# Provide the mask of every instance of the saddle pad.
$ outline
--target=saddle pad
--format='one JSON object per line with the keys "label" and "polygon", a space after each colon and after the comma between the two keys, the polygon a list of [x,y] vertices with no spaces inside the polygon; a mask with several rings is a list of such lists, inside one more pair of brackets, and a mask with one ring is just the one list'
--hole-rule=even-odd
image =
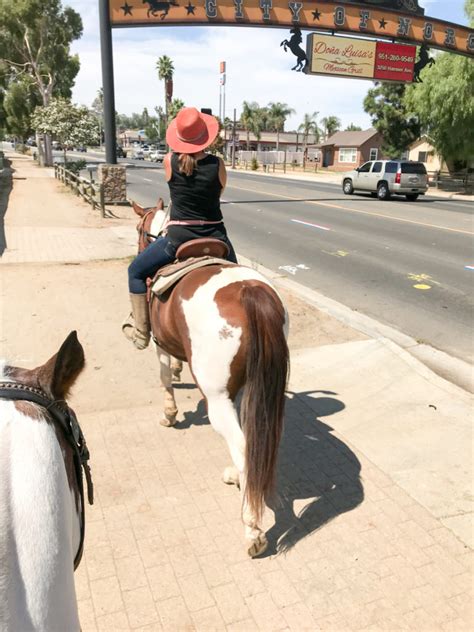
{"label": "saddle pad", "polygon": [[[205,256],[207,257],[192,258],[176,264],[170,264],[159,270],[153,282],[152,291],[157,297],[162,294],[189,272],[198,268],[216,264],[230,266],[235,266],[235,264],[229,261],[218,258]],[[166,272],[164,277],[162,271]]]}

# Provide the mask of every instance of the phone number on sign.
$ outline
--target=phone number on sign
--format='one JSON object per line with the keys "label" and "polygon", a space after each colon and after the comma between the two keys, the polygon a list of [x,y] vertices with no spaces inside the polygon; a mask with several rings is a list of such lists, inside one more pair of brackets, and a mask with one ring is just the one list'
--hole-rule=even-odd
{"label": "phone number on sign", "polygon": [[413,63],[414,61],[414,57],[412,56],[398,55],[391,54],[381,53],[378,55],[378,59],[384,61],[398,62]]}

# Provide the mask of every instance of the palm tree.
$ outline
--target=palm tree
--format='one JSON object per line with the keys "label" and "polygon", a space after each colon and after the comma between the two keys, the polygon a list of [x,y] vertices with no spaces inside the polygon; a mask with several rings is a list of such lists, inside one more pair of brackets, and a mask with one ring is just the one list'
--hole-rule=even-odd
{"label": "palm tree", "polygon": [[272,128],[276,131],[277,135],[276,148],[277,152],[279,149],[279,135],[281,131],[284,131],[284,127],[287,117],[295,113],[295,110],[291,108],[285,103],[275,102],[277,103],[269,103],[268,110]]}
{"label": "palm tree", "polygon": [[324,134],[325,140],[331,136],[339,130],[341,126],[341,122],[339,118],[335,116],[329,116],[322,119],[321,122],[323,126],[324,130]]}
{"label": "palm tree", "polygon": [[311,114],[305,114],[303,122],[298,128],[298,132],[303,132],[304,154],[304,160],[307,152],[307,147],[308,137],[310,133],[314,135],[316,144],[319,140],[320,136],[320,130],[316,120],[319,112],[315,112]]}
{"label": "palm tree", "polygon": [[250,102],[244,101],[240,121],[247,134],[247,150],[250,150],[250,131],[256,136],[257,140],[260,140],[263,124],[259,105],[255,102]]}
{"label": "palm tree", "polygon": [[165,102],[165,110],[166,124],[168,120],[169,105],[172,99],[173,89],[173,80],[174,68],[172,60],[168,56],[164,55],[158,59],[156,64],[159,80],[164,80]]}

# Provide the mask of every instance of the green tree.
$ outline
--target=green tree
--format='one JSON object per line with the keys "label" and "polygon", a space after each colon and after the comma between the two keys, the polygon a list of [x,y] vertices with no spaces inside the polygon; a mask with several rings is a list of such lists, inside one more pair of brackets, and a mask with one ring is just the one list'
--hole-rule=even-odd
{"label": "green tree", "polygon": [[61,98],[52,100],[48,106],[41,106],[36,108],[32,118],[32,123],[37,131],[41,133],[50,135],[60,142],[63,147],[64,155],[64,161],[66,164],[66,151],[67,147],[79,145],[83,145],[97,142],[99,130],[97,120],[86,107],[73,105],[68,100]]}
{"label": "green tree", "polygon": [[321,121],[324,131],[324,136],[325,140],[331,136],[339,130],[341,126],[341,122],[339,118],[335,116],[331,115],[332,116],[324,117]]}
{"label": "green tree", "polygon": [[97,120],[99,127],[99,144],[102,145],[102,132],[104,125],[103,118],[104,120],[104,103],[103,88],[100,88],[97,92],[96,96],[91,106],[91,111]]}
{"label": "green tree", "polygon": [[406,92],[405,105],[408,111],[421,124],[421,131],[429,137],[438,154],[448,162],[459,161],[468,161],[474,158],[474,60],[449,53],[443,53],[436,58],[436,64],[429,68],[425,68],[422,73],[422,83],[413,84]]}
{"label": "green tree", "polygon": [[156,64],[159,80],[165,81],[164,82],[165,108],[166,124],[168,123],[169,108],[171,103],[173,90],[173,84],[174,66],[172,60],[168,56],[164,55],[158,59]]}
{"label": "green tree", "polygon": [[362,131],[362,128],[352,123],[350,123],[345,129],[344,131]]}
{"label": "green tree", "polygon": [[404,99],[406,88],[405,84],[376,83],[375,87],[370,89],[363,103],[364,109],[371,117],[373,126],[381,135],[383,139],[382,150],[389,158],[399,158],[420,135],[420,125],[417,117],[408,111]]}
{"label": "green tree", "polygon": [[180,110],[184,108],[185,106],[184,102],[180,99],[176,98],[171,101],[169,105],[168,116],[168,124],[176,117]]}
{"label": "green tree", "polygon": [[[60,0],[0,0],[0,58],[7,67],[9,76],[9,84],[18,81],[20,77],[27,75],[33,82],[43,105],[47,106],[54,96],[70,97],[75,78],[79,70],[79,58],[70,54],[70,44],[82,35],[82,21],[80,15],[70,7],[63,8]],[[46,164],[52,164],[51,144],[47,141],[45,145]],[[39,145],[40,159],[42,153]]]}
{"label": "green tree", "polygon": [[303,132],[303,144],[304,160],[306,156],[307,150],[308,138],[310,134],[314,135],[316,143],[319,142],[320,134],[320,130],[317,123],[317,117],[320,112],[314,112],[311,114],[306,113],[304,116],[303,122],[298,128],[298,132]]}
{"label": "green tree", "polygon": [[295,110],[288,106],[286,103],[275,102],[273,103],[269,103],[268,108],[271,127],[277,134],[276,148],[277,152],[279,149],[279,138],[280,132],[284,131],[285,122],[288,117],[295,113]]}
{"label": "green tree", "polygon": [[247,134],[247,150],[250,150],[250,133],[253,133],[257,140],[260,140],[261,136],[261,132],[263,129],[264,123],[262,119],[260,106],[255,102],[250,102],[244,101],[241,115],[240,122]]}
{"label": "green tree", "polygon": [[26,75],[19,78],[15,83],[11,83],[5,93],[3,103],[3,108],[5,116],[5,126],[7,131],[24,142],[34,131],[31,120],[32,115],[35,108],[39,103],[39,97],[33,83],[29,77]]}

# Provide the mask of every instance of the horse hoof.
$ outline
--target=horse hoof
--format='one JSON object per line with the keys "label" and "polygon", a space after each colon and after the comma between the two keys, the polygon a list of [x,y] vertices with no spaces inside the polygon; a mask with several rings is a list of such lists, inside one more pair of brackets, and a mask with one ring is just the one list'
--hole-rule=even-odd
{"label": "horse hoof", "polygon": [[229,466],[225,468],[222,479],[225,484],[230,485],[236,485],[240,490],[240,479],[238,471],[235,467]]}
{"label": "horse hoof", "polygon": [[267,549],[268,545],[268,541],[264,533],[261,533],[258,537],[250,541],[247,551],[248,555],[253,558],[257,556],[262,554]]}
{"label": "horse hoof", "polygon": [[159,423],[163,426],[166,427],[171,427],[175,425],[176,423],[176,417],[169,417],[165,416],[165,417],[161,419]]}

